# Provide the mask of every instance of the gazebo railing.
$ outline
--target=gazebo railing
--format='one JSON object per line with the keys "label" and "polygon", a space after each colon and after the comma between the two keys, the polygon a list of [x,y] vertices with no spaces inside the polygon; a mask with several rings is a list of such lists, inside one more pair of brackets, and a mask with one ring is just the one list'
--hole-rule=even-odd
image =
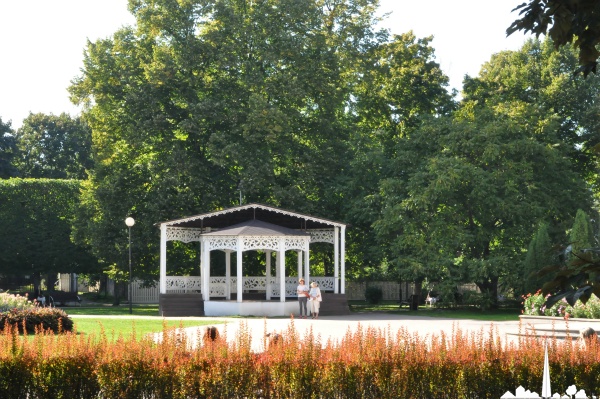
{"label": "gazebo railing", "polygon": [[[201,277],[197,276],[167,276],[166,281],[167,293],[202,293],[202,288]],[[248,276],[243,278],[242,282],[244,291],[250,291],[267,292],[267,278],[263,276]],[[223,276],[210,277],[210,297],[227,297],[227,279]],[[319,285],[321,291],[329,292],[333,292],[335,282],[334,277],[311,277],[310,281],[316,281]],[[291,297],[296,296],[296,288],[298,284],[297,277],[285,277],[285,293],[286,297]],[[270,277],[270,290],[271,296],[279,297],[280,293],[280,288],[279,283],[276,277]],[[231,277],[230,285],[231,293],[237,293],[237,277]]]}
{"label": "gazebo railing", "polygon": [[166,276],[166,288],[167,292],[178,293],[197,292],[201,292],[201,277],[197,276]]}

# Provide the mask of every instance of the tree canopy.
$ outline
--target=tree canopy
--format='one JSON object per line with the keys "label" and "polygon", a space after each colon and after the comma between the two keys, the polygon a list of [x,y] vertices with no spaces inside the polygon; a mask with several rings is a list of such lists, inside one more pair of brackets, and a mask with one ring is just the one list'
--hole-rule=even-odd
{"label": "tree canopy", "polygon": [[16,144],[10,122],[3,122],[0,116],[0,179],[5,179],[17,176],[17,171],[13,164],[13,161],[17,151]]}
{"label": "tree canopy", "polygon": [[[393,139],[399,125],[415,125],[418,116],[435,112],[448,97],[444,90],[447,80],[433,61],[433,49],[413,35],[390,38],[386,32],[375,30],[377,0],[337,0],[331,1],[291,0],[184,2],[139,0],[129,2],[138,26],[122,28],[110,38],[87,44],[83,72],[70,89],[74,100],[89,105],[83,116],[92,128],[95,167],[84,186],[75,237],[91,245],[107,262],[117,264],[120,251],[110,244],[123,232],[123,218],[132,214],[141,224],[135,224],[147,246],[141,250],[141,263],[154,266],[159,232],[151,226],[158,221],[237,204],[240,191],[245,201],[264,202],[334,219],[343,218],[349,198],[348,181],[361,185],[365,176],[355,176],[348,166],[349,156],[361,140],[355,133],[381,123],[368,118],[369,109],[387,113],[387,140]],[[400,89],[416,81],[421,82],[411,90]],[[369,89],[384,87],[376,92]]]}
{"label": "tree canopy", "polygon": [[71,225],[73,221],[75,208],[79,199],[80,181],[72,180],[28,179],[13,178],[0,181],[0,220],[2,224],[0,231],[0,263],[3,275],[11,275],[61,273],[84,273],[97,270],[98,266],[96,259],[92,257],[86,249],[71,242]]}
{"label": "tree canopy", "polygon": [[[76,200],[68,198],[64,219],[72,223],[73,249],[88,248],[114,278],[127,277],[127,216],[137,220],[132,230],[135,277],[156,278],[159,237],[156,222],[236,205],[238,201],[261,202],[350,223],[346,271],[351,278],[381,277],[419,281],[474,282],[494,301],[500,288],[543,268],[543,247],[566,240],[578,209],[591,215],[593,195],[598,195],[596,151],[600,143],[599,78],[594,75],[581,79],[574,77],[580,43],[528,40],[519,50],[496,53],[475,77],[466,76],[460,102],[448,88],[448,80],[436,60],[430,37],[418,38],[411,32],[396,36],[377,29],[377,0],[187,0],[129,0],[129,6],[137,25],[121,28],[110,37],[86,44],[81,76],[74,79],[70,92],[74,102],[84,105],[82,117],[30,114],[16,133],[0,119],[0,174],[10,178],[9,165],[17,166],[22,176],[87,179],[76,183],[65,179],[65,196],[81,191]],[[22,216],[41,221],[50,219],[29,209],[42,195],[33,182],[23,186],[12,183],[9,201],[17,201],[2,214],[11,226]],[[196,273],[197,247],[171,243],[174,272]],[[16,265],[41,265],[38,257],[7,259]],[[61,184],[40,179],[52,196]],[[515,289],[528,289],[548,279],[518,285]],[[53,268],[55,254],[48,254],[49,269]],[[580,238],[584,228],[570,230]],[[32,229],[26,242],[40,233]]]}
{"label": "tree canopy", "polygon": [[[374,224],[383,242],[389,242],[394,261],[407,277],[414,279],[432,278],[437,279],[449,278],[460,281],[473,281],[495,300],[499,282],[507,280],[519,271],[514,269],[536,225],[541,219],[561,224],[571,220],[578,205],[589,201],[584,182],[571,168],[560,147],[554,147],[537,138],[556,131],[557,123],[551,120],[540,120],[536,108],[513,102],[490,107],[482,107],[470,102],[462,103],[461,109],[448,118],[436,118],[416,131],[402,144],[404,155],[398,165],[399,172],[408,168],[412,171],[406,185],[393,178],[383,180],[380,185],[385,197],[382,217]],[[574,190],[562,190],[563,184]]]}
{"label": "tree canopy", "polygon": [[38,178],[83,179],[87,178],[86,171],[92,168],[91,153],[91,131],[80,117],[71,118],[68,114],[64,113],[58,116],[38,113],[34,114],[30,113],[16,133],[15,137],[18,149],[18,156],[16,162],[21,177]]}

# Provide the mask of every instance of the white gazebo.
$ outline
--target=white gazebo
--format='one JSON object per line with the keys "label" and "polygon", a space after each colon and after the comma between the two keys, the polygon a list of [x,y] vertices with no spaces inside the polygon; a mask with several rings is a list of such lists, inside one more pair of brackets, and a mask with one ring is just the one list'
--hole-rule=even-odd
{"label": "white gazebo", "polygon": [[[299,278],[303,277],[308,285],[312,281],[317,281],[322,292],[335,294],[347,306],[345,298],[345,224],[260,204],[250,204],[218,211],[164,222],[160,223],[161,235],[160,258],[160,300],[161,316],[195,315],[201,308],[201,313],[210,316],[243,315],[270,316],[284,316],[297,313],[296,288]],[[167,241],[200,242],[200,276],[167,276]],[[325,242],[333,245],[333,276],[311,277],[310,260],[310,243]],[[265,275],[247,276],[244,270],[242,253],[248,251],[259,251],[265,254]],[[210,255],[212,251],[223,251],[225,256],[225,276],[211,276]],[[297,255],[297,272],[286,275],[285,260],[287,251],[294,251]],[[231,253],[235,253],[235,276],[231,275]],[[273,271],[272,257],[275,253],[275,267]]]}

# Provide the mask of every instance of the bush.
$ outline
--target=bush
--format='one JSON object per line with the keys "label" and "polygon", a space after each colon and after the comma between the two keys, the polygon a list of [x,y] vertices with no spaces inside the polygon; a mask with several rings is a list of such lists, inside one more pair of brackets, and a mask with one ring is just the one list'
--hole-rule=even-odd
{"label": "bush", "polygon": [[14,308],[9,311],[0,313],[0,331],[4,329],[9,325],[18,329],[19,333],[34,333],[37,327],[45,331],[49,330],[55,333],[70,331],[73,329],[73,322],[63,310],[57,308],[41,307],[33,306],[33,307],[22,309]]}
{"label": "bush", "polygon": [[380,287],[372,286],[367,286],[367,287],[365,291],[365,299],[371,304],[377,304],[381,302],[383,297],[383,293]]}
{"label": "bush", "polygon": [[545,297],[539,291],[534,294],[528,294],[523,297],[523,309],[522,313],[526,315],[549,316],[562,317],[566,316],[571,317],[600,319],[600,299],[596,296],[592,294],[592,295],[585,305],[581,301],[577,301],[574,306],[570,306],[564,299],[556,303],[550,308],[546,308],[544,305],[546,299],[549,295]]}

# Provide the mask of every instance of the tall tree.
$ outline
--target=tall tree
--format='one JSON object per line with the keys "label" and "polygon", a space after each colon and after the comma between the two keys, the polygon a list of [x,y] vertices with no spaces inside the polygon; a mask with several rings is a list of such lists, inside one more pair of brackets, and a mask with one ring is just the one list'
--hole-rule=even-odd
{"label": "tall tree", "polygon": [[593,238],[593,234],[590,220],[586,213],[582,209],[578,209],[575,218],[572,228],[569,235],[569,240],[572,252],[576,254],[583,251],[583,250],[592,248]]}
{"label": "tall tree", "polygon": [[465,80],[463,95],[464,101],[476,101],[480,104],[494,105],[512,101],[519,101],[533,105],[545,114],[553,114],[557,120],[556,131],[546,138],[538,133],[537,138],[555,145],[557,137],[574,167],[596,188],[597,165],[595,148],[600,142],[600,116],[597,99],[600,95],[600,77],[593,75],[586,79],[573,77],[571,72],[577,63],[576,53],[573,46],[568,45],[556,50],[551,40],[542,41],[529,40],[518,51],[506,51],[493,55],[489,62],[484,64],[479,75]]}
{"label": "tall tree", "polygon": [[[431,38],[418,38],[411,32],[396,36],[372,49],[369,56],[370,64],[361,75],[355,91],[352,112],[355,128],[349,139],[351,155],[346,169],[339,179],[340,188],[346,200],[342,205],[348,222],[352,224],[347,256],[356,257],[353,261],[363,266],[352,271],[355,277],[361,277],[371,273],[385,263],[386,254],[372,230],[372,224],[378,217],[381,211],[381,196],[379,190],[379,181],[394,176],[393,162],[397,155],[397,145],[408,136],[427,116],[444,114],[453,107],[452,96],[447,92],[448,78],[443,73],[435,59],[434,49],[430,46]],[[392,274],[385,277],[395,277],[391,267]]]}
{"label": "tall tree", "polygon": [[87,178],[86,171],[92,168],[91,151],[91,131],[85,122],[79,117],[72,118],[66,112],[58,116],[39,113],[35,114],[30,113],[24,120],[22,127],[17,130],[16,139],[19,150],[18,166],[22,177],[38,178],[83,179]]}
{"label": "tall tree", "polygon": [[523,266],[523,272],[518,281],[522,281],[522,290],[521,294],[533,293],[542,288],[543,284],[549,280],[546,278],[540,278],[538,274],[541,270],[553,264],[554,262],[554,256],[553,249],[548,230],[548,223],[541,223],[538,229],[529,244],[525,260]]}
{"label": "tall tree", "polygon": [[76,237],[92,246],[98,255],[112,265],[122,261],[120,242],[124,233],[123,220],[128,215],[135,216],[138,240],[148,244],[138,253],[140,269],[156,274],[158,231],[152,227],[157,221],[235,204],[240,190],[246,201],[261,201],[334,218],[339,215],[343,200],[335,183],[346,161],[348,135],[352,130],[347,114],[360,68],[367,62],[362,58],[386,36],[374,33],[376,0],[264,0],[258,1],[236,0],[204,1],[130,0],[130,9],[137,19],[137,27],[122,28],[110,38],[87,44],[82,76],[74,82],[71,91],[74,100],[90,105],[84,114],[93,130],[95,168],[83,191],[82,206],[76,227]]}
{"label": "tall tree", "polygon": [[4,179],[17,176],[17,171],[13,164],[14,157],[17,151],[16,145],[14,137],[14,133],[12,130],[10,121],[5,123],[4,123],[0,116],[0,179]]}
{"label": "tall tree", "polygon": [[33,275],[35,281],[39,283],[41,275],[52,273],[82,273],[97,272],[99,268],[97,261],[86,248],[73,244],[71,240],[71,224],[73,220],[76,205],[79,199],[80,182],[75,180],[25,179],[14,179],[0,180],[0,222],[0,265],[3,275]]}
{"label": "tall tree", "polygon": [[386,199],[384,211],[376,226],[381,238],[389,241],[394,263],[407,274],[412,274],[414,279],[445,273],[452,278],[452,273],[459,273],[462,279],[473,282],[495,302],[500,282],[515,274],[514,267],[539,220],[551,220],[555,224],[563,224],[572,217],[579,204],[589,204],[590,199],[583,180],[572,171],[561,147],[550,146],[536,138],[540,134],[551,136],[558,126],[552,115],[543,119],[536,108],[523,103],[513,102],[491,107],[482,107],[468,101],[450,118],[438,118],[414,133],[402,145],[405,151],[404,164],[398,166],[398,172],[411,171],[406,187],[394,178],[381,182]]}

